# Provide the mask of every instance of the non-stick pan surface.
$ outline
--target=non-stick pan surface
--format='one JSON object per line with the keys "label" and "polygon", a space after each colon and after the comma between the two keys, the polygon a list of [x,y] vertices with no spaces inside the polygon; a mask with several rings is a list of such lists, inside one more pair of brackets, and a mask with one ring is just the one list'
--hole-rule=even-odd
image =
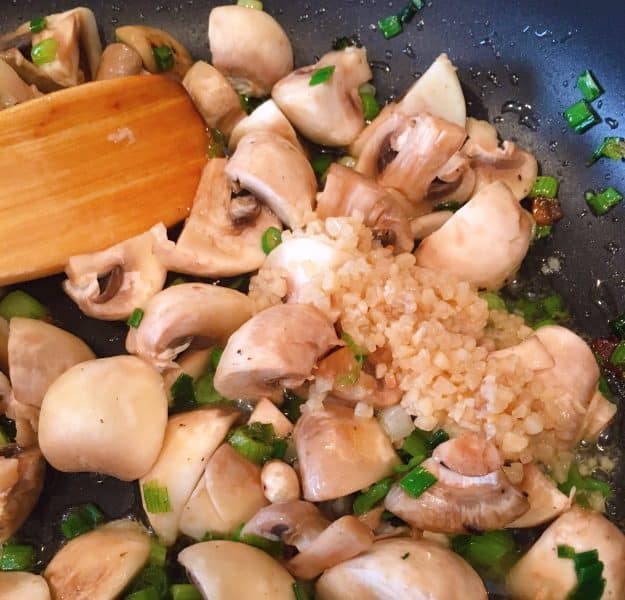
{"label": "non-stick pan surface", "polygon": [[[447,52],[458,67],[471,114],[495,122],[502,138],[515,140],[539,157],[543,173],[556,175],[561,181],[560,198],[566,215],[550,238],[534,245],[524,268],[525,277],[559,292],[566,300],[578,331],[590,338],[607,334],[607,320],[625,309],[625,205],[598,219],[585,206],[583,191],[612,185],[625,192],[625,164],[605,160],[588,169],[585,161],[605,135],[625,135],[625,69],[623,65],[625,6],[620,0],[595,0],[581,3],[568,0],[432,0],[398,38],[386,42],[375,26],[379,18],[399,11],[403,2],[358,0],[303,2],[292,0],[266,0],[264,7],[280,21],[292,39],[297,65],[308,64],[328,49],[336,37],[357,34],[368,50],[380,99],[400,95],[440,52]],[[111,519],[137,511],[135,486],[95,475],[68,476],[50,470],[43,496],[21,535],[45,546],[41,555],[46,560],[54,550],[59,518],[65,507],[90,500],[99,504]],[[116,25],[143,23],[168,30],[185,44],[196,58],[208,58],[207,23],[210,8],[217,3],[194,0],[155,2],[150,0],[84,1],[95,11],[105,39],[111,42]],[[57,323],[80,336],[101,356],[122,352],[125,326],[86,319],[61,292],[59,276],[23,286],[49,306]],[[581,137],[569,131],[562,118],[562,110],[580,97],[575,85],[578,73],[591,68],[607,91],[596,106],[604,121]],[[3,0],[0,10],[0,31],[7,31],[36,16],[71,8],[75,3],[44,0]],[[616,501],[608,507],[612,517],[622,522],[625,508]],[[620,422],[613,427],[614,438],[625,445]],[[618,488],[623,480],[621,468],[616,478]]]}

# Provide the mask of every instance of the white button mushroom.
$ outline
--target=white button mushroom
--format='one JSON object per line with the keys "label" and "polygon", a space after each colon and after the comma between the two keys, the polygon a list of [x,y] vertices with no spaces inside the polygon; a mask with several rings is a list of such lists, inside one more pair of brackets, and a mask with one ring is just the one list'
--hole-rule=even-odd
{"label": "white button mushroom", "polygon": [[250,417],[248,423],[258,423],[271,424],[277,437],[284,438],[288,437],[293,432],[293,425],[289,420],[279,409],[275,404],[268,399],[264,398],[256,404]]}
{"label": "white button mushroom", "polygon": [[146,473],[154,463],[161,449],[167,421],[167,399],[162,379],[154,369],[136,357],[117,356],[84,362],[69,369],[50,386],[43,400],[39,423],[39,443],[46,460],[58,470],[66,472],[95,472],[107,474],[128,481],[137,479]]}
{"label": "white button mushroom", "polygon": [[38,95],[36,90],[23,81],[15,71],[5,61],[0,59],[0,110],[10,107],[34,98]]}
{"label": "white button mushroom", "polygon": [[105,80],[136,75],[140,74],[143,70],[143,62],[141,57],[138,52],[126,44],[120,43],[113,43],[106,47],[102,54],[96,76],[96,80]]}
{"label": "white button mushroom", "polygon": [[617,411],[617,406],[606,398],[599,390],[596,390],[588,406],[582,427],[578,435],[579,440],[595,441],[599,435],[608,425],[614,417]]}
{"label": "white button mushroom", "polygon": [[46,580],[41,576],[25,572],[0,572],[0,598],[7,600],[50,600],[50,592]]}
{"label": "white button mushroom", "polygon": [[299,499],[301,491],[300,492],[299,478],[295,470],[288,464],[280,460],[271,460],[262,467],[261,480],[264,494],[268,501],[272,503],[286,502]]}

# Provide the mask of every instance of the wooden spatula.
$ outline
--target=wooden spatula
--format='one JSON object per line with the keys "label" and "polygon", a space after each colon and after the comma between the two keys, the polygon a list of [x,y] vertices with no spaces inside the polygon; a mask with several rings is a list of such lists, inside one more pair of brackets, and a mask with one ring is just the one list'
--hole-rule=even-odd
{"label": "wooden spatula", "polygon": [[138,76],[86,84],[54,93],[0,112],[0,286],[60,272],[70,256],[99,250],[145,231],[160,221],[169,226],[188,216],[206,157],[205,125],[182,86],[163,76]]}

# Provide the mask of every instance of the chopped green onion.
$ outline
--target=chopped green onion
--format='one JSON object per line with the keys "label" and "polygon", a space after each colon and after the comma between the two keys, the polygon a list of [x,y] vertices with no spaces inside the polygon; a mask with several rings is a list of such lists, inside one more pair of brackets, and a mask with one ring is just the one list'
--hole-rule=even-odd
{"label": "chopped green onion", "polygon": [[381,480],[371,486],[366,490],[362,491],[356,498],[353,503],[353,511],[355,515],[359,516],[368,512],[384,499],[390,490],[393,484],[393,479],[390,477]]}
{"label": "chopped green onion", "polygon": [[266,100],[263,98],[259,98],[248,96],[249,95],[240,94],[239,97],[241,106],[246,113],[250,114]]}
{"label": "chopped green onion", "polygon": [[0,557],[0,571],[27,571],[31,570],[34,564],[34,559],[35,553],[33,547],[29,545],[13,544],[8,544],[2,547],[2,553]]}
{"label": "chopped green onion", "polygon": [[422,435],[420,430],[415,430],[405,439],[401,448],[402,451],[408,454],[412,457],[410,462],[417,462],[418,465],[430,455],[430,448],[428,443],[424,436]]}
{"label": "chopped green onion", "polygon": [[553,229],[553,225],[535,225],[533,228],[532,236],[534,240],[538,240],[543,239],[549,237],[552,233]]}
{"label": "chopped green onion", "polygon": [[38,17],[30,20],[29,28],[31,33],[39,33],[45,29],[47,25],[47,21],[45,17]]}
{"label": "chopped green onion", "polygon": [[0,427],[0,448],[12,443],[11,439],[4,429],[4,428]]}
{"label": "chopped green onion", "polygon": [[507,309],[505,302],[502,297],[498,294],[494,292],[483,292],[479,294],[481,298],[487,302],[488,308],[490,310],[497,310],[506,311]]}
{"label": "chopped green onion", "polygon": [[571,128],[577,133],[583,133],[600,122],[600,118],[586,100],[581,100],[566,109],[563,115]]}
{"label": "chopped green onion", "polygon": [[104,520],[104,516],[98,507],[90,503],[89,504],[72,508],[66,512],[61,521],[61,531],[66,540],[70,540],[92,530]]}
{"label": "chopped green onion", "polygon": [[153,54],[156,64],[158,71],[163,72],[172,70],[174,66],[175,62],[174,55],[171,47],[164,45],[152,49]]}
{"label": "chopped green onion", "polygon": [[598,382],[598,389],[601,394],[608,400],[612,400],[613,394],[608,382],[604,375],[601,375]]}
{"label": "chopped green onion", "polygon": [[210,531],[206,531],[201,541],[205,542],[208,541],[216,541],[229,539],[223,534],[217,533]]}
{"label": "chopped green onion", "polygon": [[413,498],[418,498],[438,481],[436,477],[426,469],[420,466],[419,465],[399,480],[399,484],[405,492]]}
{"label": "chopped green onion", "polygon": [[572,546],[564,545],[559,545],[557,549],[558,558],[569,559],[573,560],[577,581],[575,588],[567,595],[567,600],[599,600],[602,596],[605,588],[606,580],[602,578],[604,567],[603,563],[599,558],[598,550],[593,550],[577,553]]}
{"label": "chopped green onion", "polygon": [[335,65],[328,65],[328,66],[317,68],[313,73],[309,81],[309,86],[316,86],[328,82],[332,77],[335,71],[336,67]]}
{"label": "chopped green onion", "polygon": [[596,580],[580,584],[567,598],[567,600],[601,600],[606,584],[606,578]]}
{"label": "chopped green onion", "polygon": [[597,195],[592,192],[586,192],[585,197],[586,201],[593,213],[597,216],[603,216],[613,208],[623,201],[623,195],[613,187],[609,187]]}
{"label": "chopped green onion", "polygon": [[374,120],[380,112],[380,107],[378,102],[373,94],[360,92],[359,95],[362,103],[364,119],[369,122]]}
{"label": "chopped green onion", "polygon": [[450,211],[455,212],[461,208],[462,204],[458,202],[454,201],[445,201],[438,204],[433,208],[433,212]]}
{"label": "chopped green onion", "polygon": [[625,159],[625,139],[618,137],[606,137],[601,144],[593,153],[588,163],[590,166],[603,157],[616,161]]}
{"label": "chopped green onion", "polygon": [[236,5],[245,7],[262,11],[263,9],[263,3],[259,0],[238,0]]}
{"label": "chopped green onion", "polygon": [[625,366],[625,341],[621,341],[616,347],[612,353],[610,357],[610,363],[615,366]]}
{"label": "chopped green onion", "polygon": [[539,325],[544,325],[546,321],[562,322],[568,320],[570,316],[561,297],[556,294],[552,294],[544,298],[537,299],[519,298],[512,303],[512,311],[522,316],[528,325],[535,328]]}
{"label": "chopped green onion", "polygon": [[[172,585],[170,589],[172,600],[202,600],[202,596],[198,590],[193,585],[189,584],[176,584]],[[262,5],[259,1],[260,6],[262,11]],[[242,0],[239,0],[240,5]]]}
{"label": "chopped green onion", "polygon": [[166,563],[167,559],[167,547],[160,543],[157,538],[152,538],[151,541],[149,562],[154,565],[160,567],[164,567]]}
{"label": "chopped green onion", "polygon": [[513,537],[508,531],[496,530],[477,535],[457,535],[452,538],[452,547],[454,551],[462,556],[474,567],[480,570],[486,570],[498,577],[504,574],[516,560],[517,552],[517,547]]}
{"label": "chopped green onion", "polygon": [[586,70],[578,77],[577,86],[581,92],[585,100],[591,102],[599,98],[603,94],[603,90],[590,71]]}
{"label": "chopped green onion", "polygon": [[280,408],[281,412],[293,423],[297,422],[301,415],[301,406],[305,404],[306,400],[298,396],[293,392],[289,390],[285,390],[283,394],[283,402]]}
{"label": "chopped green onion", "polygon": [[403,27],[401,19],[398,15],[390,15],[390,16],[383,18],[378,21],[378,25],[386,40],[394,37],[398,35],[403,31]]}
{"label": "chopped green onion", "polygon": [[359,366],[362,366],[366,358],[366,350],[362,346],[358,345],[348,333],[342,331],[341,335],[341,339],[345,342],[346,347],[352,352]]}
{"label": "chopped green onion", "polygon": [[296,582],[292,585],[295,600],[314,600],[314,594],[313,585],[308,582]]}
{"label": "chopped green onion", "polygon": [[170,394],[177,409],[182,410],[194,408],[196,405],[195,391],[193,379],[191,376],[185,373],[181,373],[170,387]]}
{"label": "chopped green onion", "polygon": [[225,403],[229,405],[230,401],[220,394],[214,387],[214,371],[209,371],[200,377],[194,384],[194,395],[196,403],[200,405],[220,404]]}
{"label": "chopped green onion", "polygon": [[273,426],[270,424],[258,423],[256,422],[235,428],[228,437],[228,441],[233,448],[240,454],[252,462],[259,464],[263,464],[274,457],[274,443],[276,438]]}
{"label": "chopped green onion", "polygon": [[424,6],[424,0],[410,0],[410,4],[411,3],[415,6],[417,10],[421,10]]}
{"label": "chopped green onion", "polygon": [[569,469],[566,481],[558,485],[559,490],[566,495],[570,494],[574,486],[577,492],[599,492],[606,498],[610,496],[612,492],[609,484],[598,480],[590,476],[586,477],[582,476],[577,466],[574,462]]}
{"label": "chopped green onion", "polygon": [[429,441],[430,449],[433,451],[436,447],[445,442],[449,440],[449,434],[442,429],[438,429],[431,433],[428,440]]}
{"label": "chopped green onion", "polygon": [[275,558],[281,558],[284,556],[285,546],[281,540],[277,541],[271,540],[255,534],[247,534],[239,536],[239,541],[248,545],[253,546],[269,554]]}
{"label": "chopped green onion", "polygon": [[321,153],[313,157],[311,161],[311,165],[315,173],[319,178],[323,178],[326,174],[328,170],[334,159],[332,155],[325,153]]}
{"label": "chopped green onion", "polygon": [[147,512],[154,514],[159,513],[167,513],[172,511],[167,487],[159,486],[158,481],[152,481],[143,484],[142,488],[143,492],[144,500]]}
{"label": "chopped green onion", "polygon": [[272,226],[267,229],[263,234],[261,240],[261,245],[263,252],[267,255],[278,246],[282,243],[282,232],[277,228]]}
{"label": "chopped green onion", "polygon": [[232,533],[231,538],[232,541],[240,541],[241,535],[241,533],[246,523],[242,523],[236,527]]}
{"label": "chopped green onion", "polygon": [[223,349],[215,347],[211,352],[210,357],[210,361],[212,369],[215,371],[217,370],[219,363],[220,360],[223,354]]}
{"label": "chopped green onion", "polygon": [[37,300],[28,294],[20,290],[16,290],[7,294],[0,302],[0,314],[4,319],[9,320],[14,317],[22,317],[36,319],[46,319],[49,315],[48,309]]}
{"label": "chopped green onion", "polygon": [[622,339],[625,339],[625,312],[609,322],[610,327],[617,336]]}
{"label": "chopped green onion", "polygon": [[[166,598],[169,590],[169,583],[167,574],[164,568],[151,563],[148,563],[139,573],[132,582],[128,589],[128,592],[135,593],[144,593],[148,595],[144,596],[137,596],[139,599],[146,598],[150,600],[155,597],[160,600]],[[153,589],[154,592],[148,591]],[[152,595],[156,592],[156,596]]]}
{"label": "chopped green onion", "polygon": [[558,545],[557,550],[557,554],[559,558],[573,559],[576,553],[573,547],[566,545]]}
{"label": "chopped green onion", "polygon": [[538,176],[535,181],[529,195],[530,198],[544,198],[555,199],[558,194],[559,183],[557,179],[551,176]]}
{"label": "chopped green onion", "polygon": [[160,600],[161,597],[155,587],[150,586],[148,587],[137,591],[125,596],[124,600]]}
{"label": "chopped green onion", "polygon": [[139,308],[135,308],[130,316],[127,321],[127,325],[133,328],[138,328],[145,314],[143,309]]}
{"label": "chopped green onion", "polygon": [[211,128],[206,154],[209,159],[216,158],[221,158],[225,156],[226,139],[224,134],[218,128]]}
{"label": "chopped green onion", "polygon": [[31,48],[31,59],[34,64],[40,66],[52,62],[56,59],[58,47],[58,44],[55,38],[51,37],[43,40]]}

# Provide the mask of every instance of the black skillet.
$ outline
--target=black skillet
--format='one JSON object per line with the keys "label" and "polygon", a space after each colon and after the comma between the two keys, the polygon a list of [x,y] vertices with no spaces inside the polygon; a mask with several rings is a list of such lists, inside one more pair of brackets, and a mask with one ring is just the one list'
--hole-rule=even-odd
{"label": "black skillet", "polygon": [[[307,3],[290,0],[265,0],[266,10],[277,18],[291,37],[298,66],[313,62],[315,58],[330,49],[334,38],[356,34],[367,48],[373,67],[379,99],[400,95],[440,52],[446,52],[458,67],[471,115],[495,122],[502,138],[515,140],[538,157],[544,174],[553,174],[561,180],[560,197],[566,215],[551,238],[534,245],[524,267],[524,276],[536,285],[553,289],[566,299],[578,331],[590,338],[607,334],[607,320],[625,309],[625,205],[598,219],[585,206],[584,191],[612,185],[625,192],[625,164],[605,160],[588,169],[584,162],[605,135],[625,135],[625,69],[623,65],[625,7],[621,0],[595,0],[586,3],[567,0],[432,0],[398,38],[387,41],[375,27],[378,19],[401,10],[403,1],[331,0]],[[90,501],[98,503],[110,518],[139,513],[135,486],[97,475],[64,475],[49,469],[44,495],[19,536],[42,546],[41,557],[46,562],[57,547],[59,515],[70,505]],[[207,21],[210,7],[220,3],[189,0],[156,2],[149,0],[85,1],[95,12],[105,40],[110,42],[117,25],[143,23],[165,29],[178,38],[196,58],[208,58]],[[21,286],[49,305],[56,323],[82,337],[101,357],[121,352],[126,326],[86,319],[61,292],[59,276]],[[607,92],[596,105],[604,121],[581,137],[569,131],[562,119],[561,111],[580,97],[575,85],[578,73],[591,68]],[[74,2],[43,0],[4,0],[0,9],[0,31],[9,31],[25,20],[76,6]],[[625,519],[625,503],[620,503],[623,467],[621,463],[616,479],[617,498],[609,507],[609,515],[622,524]],[[562,265],[559,273],[543,275],[541,269],[549,257],[557,257]],[[612,429],[614,440],[625,442],[620,420]]]}

